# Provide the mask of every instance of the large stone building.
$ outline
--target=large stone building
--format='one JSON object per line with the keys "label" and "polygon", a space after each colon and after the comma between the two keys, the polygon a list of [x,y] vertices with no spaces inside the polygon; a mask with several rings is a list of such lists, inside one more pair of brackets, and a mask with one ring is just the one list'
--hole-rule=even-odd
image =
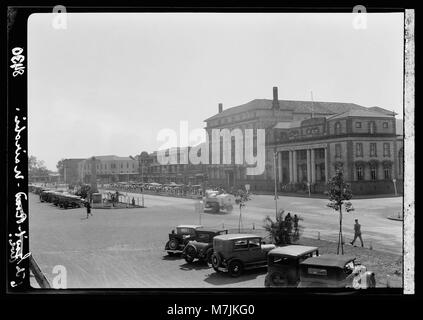
{"label": "large stone building", "polygon": [[[107,155],[105,156],[95,156],[96,172],[97,180],[103,183],[108,183],[122,181],[132,181],[137,179],[139,174],[139,164],[138,160],[132,157],[122,157],[114,155]],[[92,172],[91,168],[92,164],[91,157],[78,162],[78,172],[79,176],[78,181],[84,182],[86,183],[90,181]]]}
{"label": "large stone building", "polygon": [[[181,163],[181,148],[174,148],[165,152],[170,153],[174,153],[178,160],[178,164],[159,164],[157,157],[157,151],[150,154],[143,152],[138,156],[140,172],[139,180],[144,182],[169,183],[173,182],[179,184],[196,185],[201,184],[204,180],[204,175],[206,174],[207,166],[206,164]],[[190,147],[188,147],[186,152],[190,152]]]}
{"label": "large stone building", "polygon": [[[182,148],[176,148],[166,151],[177,155],[178,163],[160,164],[157,158],[157,152],[149,153],[143,152],[135,157],[96,156],[96,176],[101,182],[136,181],[165,183],[202,184],[221,186],[227,189],[243,187],[248,184],[253,192],[273,192],[276,184],[279,191],[297,192],[298,191],[320,193],[325,191],[327,182],[337,168],[342,168],[346,179],[351,185],[354,194],[399,193],[403,191],[403,131],[402,120],[396,119],[394,112],[378,107],[368,108],[350,103],[278,100],[278,89],[273,87],[273,99],[256,99],[242,105],[223,110],[223,104],[218,104],[218,113],[205,120],[208,137],[208,163],[193,164],[182,161]],[[264,154],[264,170],[258,174],[248,174],[245,159],[240,163],[235,161],[235,154],[246,154],[247,129],[252,129],[253,155]],[[91,159],[65,159],[65,179],[67,183],[76,179],[85,182],[90,181],[91,167]],[[216,146],[212,138],[213,129],[228,129],[227,144],[223,145],[224,135],[218,137],[218,157],[212,158]],[[265,143],[262,150],[257,149],[257,129],[264,129]],[[240,129],[245,139],[238,150],[235,129]],[[230,157],[226,152],[226,163],[223,150],[230,147]]]}
{"label": "large stone building", "polygon": [[[265,171],[259,175],[246,175],[246,164],[235,164],[232,156],[232,164],[209,164],[208,169],[209,183],[216,185],[223,185],[227,188],[238,187],[249,184],[253,191],[274,191],[274,179],[276,171],[277,186],[279,190],[291,191],[306,190],[309,182],[312,192],[323,192],[327,181],[334,173],[337,168],[342,168],[347,181],[351,183],[353,192],[357,194],[380,193],[395,193],[395,186],[401,193],[403,175],[402,134],[397,132],[395,114],[391,111],[376,107],[368,108],[350,103],[344,103],[279,100],[276,86],[273,90],[273,100],[257,99],[242,105],[223,110],[222,104],[219,105],[217,114],[205,120],[207,124],[206,129],[210,137],[212,129],[226,129],[233,130],[239,128],[243,132],[247,129],[264,129],[266,134],[265,161]],[[232,155],[234,150],[234,145],[232,140]],[[254,141],[258,140],[254,134]]]}

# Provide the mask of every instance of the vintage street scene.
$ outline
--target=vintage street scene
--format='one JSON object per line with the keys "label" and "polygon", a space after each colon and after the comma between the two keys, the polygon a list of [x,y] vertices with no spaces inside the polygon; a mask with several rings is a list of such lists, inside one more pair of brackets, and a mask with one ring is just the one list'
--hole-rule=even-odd
{"label": "vintage street scene", "polygon": [[48,14],[33,14],[28,23],[28,70],[29,242],[31,254],[31,285],[35,288],[297,288],[336,288],[355,289],[403,287],[404,110],[403,106],[404,16],[400,13],[358,15],[353,13],[211,13],[67,14],[66,28],[53,28]]}

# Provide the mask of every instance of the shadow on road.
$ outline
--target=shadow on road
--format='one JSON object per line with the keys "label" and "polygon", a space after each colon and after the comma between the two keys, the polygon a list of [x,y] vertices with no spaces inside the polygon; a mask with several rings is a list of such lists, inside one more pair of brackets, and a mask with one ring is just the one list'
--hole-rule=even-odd
{"label": "shadow on road", "polygon": [[162,258],[162,260],[170,260],[170,261],[182,259],[182,255],[180,254],[174,254],[172,255],[164,255]]}
{"label": "shadow on road", "polygon": [[[203,280],[209,283],[215,285],[223,285],[239,283],[244,281],[256,279],[259,276],[267,273],[267,267],[264,267],[245,271],[244,272],[240,277],[234,278],[229,275],[230,274],[219,272],[213,272],[207,276],[208,277]],[[263,285],[264,287],[264,282]]]}
{"label": "shadow on road", "polygon": [[185,271],[198,270],[209,269],[210,267],[210,266],[202,261],[197,260],[192,263],[186,263],[180,266],[180,269]]}

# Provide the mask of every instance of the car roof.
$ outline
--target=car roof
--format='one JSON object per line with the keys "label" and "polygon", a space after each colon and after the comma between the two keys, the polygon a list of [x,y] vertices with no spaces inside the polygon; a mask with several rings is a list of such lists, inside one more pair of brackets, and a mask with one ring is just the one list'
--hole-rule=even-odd
{"label": "car roof", "polygon": [[197,229],[197,231],[210,232],[215,232],[213,233],[217,232],[226,231],[226,229],[209,228],[208,228],[201,227]]}
{"label": "car roof", "polygon": [[177,228],[192,228],[194,229],[201,228],[204,226],[198,225],[178,225]]}
{"label": "car roof", "polygon": [[320,266],[341,267],[343,267],[348,263],[355,260],[356,258],[352,256],[344,255],[328,254],[324,254],[326,255],[315,256],[317,257],[311,257],[307,259],[300,263],[301,265]]}
{"label": "car roof", "polygon": [[215,237],[214,239],[223,240],[232,240],[248,238],[261,238],[263,237],[253,234],[223,234],[225,235],[220,235]]}
{"label": "car roof", "polygon": [[295,257],[301,256],[315,251],[318,250],[318,247],[307,246],[297,245],[287,245],[289,246],[278,247],[269,251],[269,255],[277,255]]}

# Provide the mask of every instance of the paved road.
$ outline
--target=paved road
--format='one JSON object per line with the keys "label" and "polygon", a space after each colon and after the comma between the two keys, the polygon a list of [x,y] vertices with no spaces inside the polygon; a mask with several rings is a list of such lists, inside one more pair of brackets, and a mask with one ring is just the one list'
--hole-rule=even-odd
{"label": "paved road", "polygon": [[[374,249],[388,252],[402,254],[402,222],[386,219],[402,210],[402,198],[398,197],[390,198],[366,199],[352,200],[355,211],[343,214],[343,230],[345,241],[351,241],[353,237],[353,230],[354,220],[358,218],[362,228],[363,239],[367,248],[371,245]],[[325,205],[329,202],[325,199],[279,196],[277,207],[293,214],[299,215],[302,219],[301,224],[305,227],[303,235],[317,238],[319,232],[322,240],[337,241],[339,226],[339,214]],[[242,212],[242,219],[244,228],[262,228],[263,220],[267,215],[273,218],[276,214],[274,196],[264,195],[254,195]],[[158,206],[172,203],[189,211],[194,211],[195,200],[149,195],[144,195],[145,206]],[[223,225],[234,228],[238,228],[239,211],[235,209],[230,215],[226,214],[214,216],[202,215],[202,220],[210,218],[207,222],[216,225]],[[140,198],[139,203],[141,203],[141,195],[133,193],[123,193],[131,197]],[[194,222],[199,223],[199,217],[197,213],[194,217]]]}
{"label": "paved road", "polygon": [[[67,288],[126,288],[219,287],[263,287],[265,270],[252,271],[237,279],[216,273],[209,267],[199,263],[189,266],[182,258],[169,258],[163,250],[169,232],[175,225],[199,223],[199,215],[194,210],[194,200],[147,195],[144,197],[147,208],[127,209],[93,209],[93,216],[87,219],[84,208],[63,210],[46,203],[40,203],[38,197],[30,194],[30,249],[51,283],[54,276],[52,272],[55,265],[64,265],[67,271]],[[380,247],[395,252],[401,252],[401,223],[386,219],[393,212],[401,207],[400,198],[386,199],[379,201],[356,200],[356,212],[345,218],[345,229],[352,224],[355,217],[359,218],[362,223],[365,240],[372,239],[374,248]],[[324,207],[326,201],[317,199],[291,198],[280,198],[278,204],[293,212],[301,212],[306,229],[305,233],[311,234],[320,229],[322,238],[331,237],[336,233],[337,219],[330,209]],[[243,213],[243,227],[261,226],[263,217],[274,214],[271,196],[256,196],[248,204]],[[238,227],[239,212],[235,210],[228,214],[201,214],[201,223],[206,226],[220,226],[224,224],[226,228]]]}

